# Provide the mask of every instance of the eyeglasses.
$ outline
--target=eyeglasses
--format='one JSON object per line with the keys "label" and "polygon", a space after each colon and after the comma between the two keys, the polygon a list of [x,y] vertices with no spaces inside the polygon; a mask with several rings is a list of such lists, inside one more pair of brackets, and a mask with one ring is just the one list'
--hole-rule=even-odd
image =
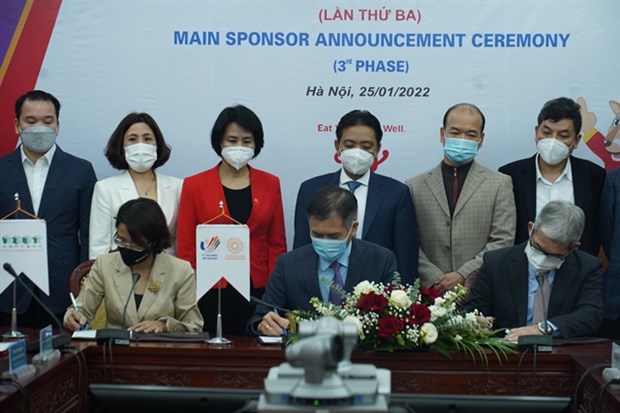
{"label": "eyeglasses", "polygon": [[530,236],[530,245],[532,249],[540,253],[546,255],[544,256],[555,258],[563,261],[570,252],[570,248],[569,251],[563,254],[555,254],[549,253],[545,251],[538,245],[534,243]]}
{"label": "eyeglasses", "polygon": [[129,249],[137,252],[141,252],[147,249],[149,247],[144,247],[134,243],[125,241],[119,237],[118,233],[115,233],[114,238],[113,236],[113,241],[121,248]]}

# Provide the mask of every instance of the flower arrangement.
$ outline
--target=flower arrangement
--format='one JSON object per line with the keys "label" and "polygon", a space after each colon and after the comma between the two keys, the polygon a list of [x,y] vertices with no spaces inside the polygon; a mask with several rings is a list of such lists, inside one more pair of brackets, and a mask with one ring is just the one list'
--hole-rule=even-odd
{"label": "flower arrangement", "polygon": [[358,284],[352,293],[339,291],[343,299],[340,307],[313,297],[310,301],[319,316],[332,316],[357,325],[360,349],[382,351],[409,350],[432,345],[443,354],[448,356],[455,351],[462,351],[471,355],[475,359],[477,355],[486,362],[487,358],[486,349],[490,349],[498,358],[515,352],[515,345],[496,336],[489,321],[480,315],[478,311],[466,312],[459,308],[458,303],[464,299],[467,293],[467,288],[458,284],[454,290],[442,294],[434,288],[423,288],[417,280],[413,286],[401,285],[398,279],[391,284],[386,285],[365,281]]}

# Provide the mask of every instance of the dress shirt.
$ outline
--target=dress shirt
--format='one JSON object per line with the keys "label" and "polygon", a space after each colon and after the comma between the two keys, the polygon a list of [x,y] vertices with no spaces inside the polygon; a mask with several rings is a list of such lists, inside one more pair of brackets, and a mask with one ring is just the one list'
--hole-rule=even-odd
{"label": "dress shirt", "polygon": [[41,200],[45,184],[52,160],[56,149],[55,143],[49,150],[34,163],[27,157],[22,144],[21,151],[22,162],[28,185],[35,215],[37,215]]}
{"label": "dress shirt", "polygon": [[536,217],[547,203],[553,200],[563,200],[575,204],[572,171],[570,161],[568,158],[564,169],[558,178],[554,182],[550,182],[543,177],[540,170],[538,160],[539,155],[537,155],[535,163],[536,167]]}
{"label": "dress shirt", "polygon": [[[533,319],[533,315],[535,298],[537,290],[539,286],[537,279],[536,280],[537,273],[534,269],[531,264],[528,263],[528,295],[527,316],[526,325],[532,325]],[[552,291],[554,278],[555,278],[556,270],[549,270],[547,277],[550,292]],[[555,325],[547,320],[548,325],[554,330],[552,335],[555,337],[560,335],[559,330]],[[545,303],[547,307],[547,314],[548,312],[549,302]]]}
{"label": "dress shirt", "polygon": [[[319,285],[323,302],[329,302],[329,298],[330,284],[326,283],[326,280],[331,281],[334,277],[334,270],[329,266],[333,263],[325,261],[321,258],[318,258],[318,271]],[[339,269],[342,279],[343,285],[346,284],[347,273],[352,246],[352,242],[349,242],[344,254],[336,261],[341,265]]]}
{"label": "dress shirt", "polygon": [[[354,194],[356,198],[358,206],[357,221],[359,222],[356,235],[356,238],[362,239],[363,227],[368,190],[370,175],[370,170],[356,181],[361,184],[355,191]],[[353,180],[346,174],[343,167],[340,174],[339,186],[344,189],[349,190],[348,184],[346,183]]]}

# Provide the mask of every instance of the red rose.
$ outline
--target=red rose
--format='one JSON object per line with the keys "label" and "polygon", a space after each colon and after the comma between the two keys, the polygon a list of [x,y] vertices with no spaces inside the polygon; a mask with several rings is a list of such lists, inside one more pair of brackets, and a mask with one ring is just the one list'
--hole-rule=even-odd
{"label": "red rose", "polygon": [[431,313],[429,309],[425,306],[421,304],[413,304],[410,309],[410,313],[413,319],[412,320],[413,325],[422,325],[430,320]]}
{"label": "red rose", "polygon": [[361,297],[357,303],[357,307],[361,310],[362,313],[367,313],[371,311],[376,312],[380,314],[384,312],[388,304],[388,300],[384,297],[373,292],[371,292]]}
{"label": "red rose", "polygon": [[378,326],[378,334],[381,339],[388,340],[392,340],[395,335],[403,330],[404,324],[402,320],[396,317],[390,316],[388,317],[384,317],[379,319]]}
{"label": "red rose", "polygon": [[428,300],[429,304],[434,304],[436,298],[441,297],[444,295],[438,290],[432,287],[429,288],[423,287],[420,289],[420,293],[422,296],[422,298],[426,298]]}

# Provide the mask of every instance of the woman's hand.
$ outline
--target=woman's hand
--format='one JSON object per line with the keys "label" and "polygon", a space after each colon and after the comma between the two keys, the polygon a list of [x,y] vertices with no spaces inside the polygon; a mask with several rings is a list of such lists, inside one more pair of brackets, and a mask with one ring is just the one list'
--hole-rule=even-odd
{"label": "woman's hand", "polygon": [[143,321],[128,328],[128,330],[136,332],[145,333],[159,333],[166,332],[166,322],[157,320],[155,321]]}
{"label": "woman's hand", "polygon": [[87,318],[77,311],[73,310],[74,309],[69,309],[65,314],[63,320],[63,324],[66,329],[73,331],[81,330],[86,323],[88,322]]}

